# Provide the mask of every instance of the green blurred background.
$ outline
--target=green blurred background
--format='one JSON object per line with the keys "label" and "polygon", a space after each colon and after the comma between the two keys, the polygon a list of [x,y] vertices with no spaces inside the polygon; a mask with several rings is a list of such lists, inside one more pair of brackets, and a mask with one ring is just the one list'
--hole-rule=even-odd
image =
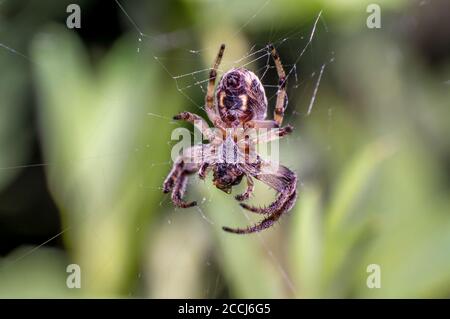
{"label": "green blurred background", "polygon": [[[369,29],[366,25],[368,1],[297,0],[205,1],[201,0],[155,1],[121,0],[122,10],[116,1],[77,1],[81,8],[81,29],[66,28],[66,6],[73,1],[22,1],[0,0],[0,297],[42,297],[249,298],[337,298],[450,297],[450,6],[447,0],[398,1],[377,1],[381,9],[381,29]],[[199,208],[176,209],[159,188],[171,165],[172,130],[185,124],[173,123],[169,118],[184,109],[206,116],[203,110],[204,82],[220,43],[228,44],[221,71],[256,60],[246,66],[262,76],[272,108],[277,80],[263,47],[273,41],[287,69],[292,71],[288,85],[289,103],[285,122],[295,126],[295,132],[281,143],[281,162],[299,173],[299,197],[293,210],[272,229],[245,237],[222,232],[221,226],[245,226],[255,221],[232,197],[214,188],[209,180],[200,183],[192,176],[186,197],[200,201]],[[68,289],[66,266],[77,263],[81,269],[81,289]],[[366,283],[368,264],[381,266],[381,288],[369,289]],[[272,198],[273,192],[258,183],[254,203],[263,204]],[[322,66],[326,65],[310,115],[308,109]],[[302,56],[317,16],[322,9],[312,41]]]}

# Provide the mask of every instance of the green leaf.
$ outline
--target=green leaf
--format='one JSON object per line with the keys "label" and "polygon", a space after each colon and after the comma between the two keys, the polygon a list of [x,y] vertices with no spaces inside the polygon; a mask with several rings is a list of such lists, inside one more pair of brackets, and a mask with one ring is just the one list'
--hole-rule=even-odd
{"label": "green leaf", "polygon": [[302,190],[301,197],[296,209],[293,213],[293,217],[291,223],[292,235],[290,239],[291,245],[290,253],[291,257],[292,272],[296,278],[296,286],[299,287],[298,297],[307,298],[314,298],[320,296],[323,252],[323,224],[320,199],[320,193],[317,187],[311,186]]}

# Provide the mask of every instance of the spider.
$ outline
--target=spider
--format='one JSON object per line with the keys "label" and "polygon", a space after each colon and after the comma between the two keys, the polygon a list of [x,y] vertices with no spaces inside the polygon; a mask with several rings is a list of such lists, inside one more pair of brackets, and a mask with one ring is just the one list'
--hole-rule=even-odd
{"label": "spider", "polygon": [[[163,193],[171,193],[171,198],[175,206],[186,208],[198,205],[195,201],[187,202],[182,199],[186,189],[188,175],[197,173],[200,178],[204,180],[209,170],[213,170],[213,184],[219,189],[229,194],[233,186],[238,185],[245,176],[247,187],[245,192],[234,197],[239,201],[244,201],[250,198],[254,189],[254,178],[266,184],[277,191],[276,200],[266,207],[256,207],[243,203],[239,204],[244,208],[254,213],[266,215],[264,219],[255,225],[243,229],[237,228],[221,227],[224,231],[240,234],[246,234],[260,231],[270,227],[279,219],[282,214],[290,210],[295,203],[297,196],[297,177],[295,173],[286,167],[261,158],[258,154],[250,162],[248,154],[251,143],[255,141],[248,132],[252,129],[270,129],[272,134],[262,136],[257,139],[258,143],[269,142],[287,135],[292,132],[293,127],[289,125],[281,127],[282,122],[287,102],[286,83],[286,75],[279,56],[273,45],[267,45],[274,61],[279,79],[277,98],[274,113],[274,120],[266,120],[267,108],[268,104],[263,85],[257,76],[251,71],[241,67],[232,69],[223,75],[215,92],[215,83],[217,75],[217,70],[223,56],[226,45],[222,44],[209,75],[209,81],[205,101],[207,115],[219,134],[213,133],[204,119],[198,115],[188,112],[183,112],[173,117],[177,120],[183,120],[194,124],[210,142],[209,144],[198,144],[187,149],[175,160],[172,168],[163,184]],[[242,160],[237,162],[236,153]]]}

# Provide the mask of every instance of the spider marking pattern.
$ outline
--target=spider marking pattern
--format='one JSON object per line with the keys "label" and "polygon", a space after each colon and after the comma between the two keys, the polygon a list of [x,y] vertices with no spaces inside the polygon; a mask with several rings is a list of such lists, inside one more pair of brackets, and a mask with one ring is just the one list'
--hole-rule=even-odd
{"label": "spider marking pattern", "polygon": [[[292,208],[297,198],[297,175],[286,167],[261,158],[258,154],[252,151],[255,143],[269,142],[292,133],[293,127],[289,125],[281,127],[287,102],[286,83],[286,75],[279,56],[273,45],[268,45],[279,79],[277,96],[273,120],[266,119],[268,103],[264,88],[258,77],[251,71],[241,67],[231,69],[222,76],[216,90],[215,86],[218,68],[226,46],[222,44],[209,75],[209,80],[205,100],[206,114],[216,130],[210,129],[206,121],[198,115],[188,112],[183,112],[173,117],[177,120],[183,120],[194,124],[208,140],[208,144],[195,145],[187,149],[175,160],[172,168],[163,184],[163,193],[171,193],[172,202],[178,207],[185,208],[197,205],[196,201],[188,202],[183,200],[189,175],[196,173],[201,179],[205,179],[209,171],[213,171],[213,184],[219,189],[229,194],[233,186],[238,185],[245,175],[247,186],[245,192],[234,197],[239,201],[244,201],[250,198],[254,189],[254,177],[277,191],[276,200],[266,207],[255,207],[241,202],[242,207],[254,213],[265,215],[265,219],[254,225],[243,229],[239,228],[222,227],[225,231],[238,234],[246,234],[260,231],[270,227],[286,212]],[[255,129],[270,129],[270,133],[257,137],[253,133]]]}

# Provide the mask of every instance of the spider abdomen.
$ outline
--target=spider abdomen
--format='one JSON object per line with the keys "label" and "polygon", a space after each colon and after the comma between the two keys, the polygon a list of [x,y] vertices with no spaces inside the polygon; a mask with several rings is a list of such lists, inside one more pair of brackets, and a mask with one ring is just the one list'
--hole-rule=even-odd
{"label": "spider abdomen", "polygon": [[223,75],[217,88],[216,94],[216,98],[219,114],[222,120],[231,127],[236,127],[244,123],[254,119],[265,119],[267,108],[267,100],[264,88],[257,76],[251,71],[244,68],[236,68],[229,71]]}

